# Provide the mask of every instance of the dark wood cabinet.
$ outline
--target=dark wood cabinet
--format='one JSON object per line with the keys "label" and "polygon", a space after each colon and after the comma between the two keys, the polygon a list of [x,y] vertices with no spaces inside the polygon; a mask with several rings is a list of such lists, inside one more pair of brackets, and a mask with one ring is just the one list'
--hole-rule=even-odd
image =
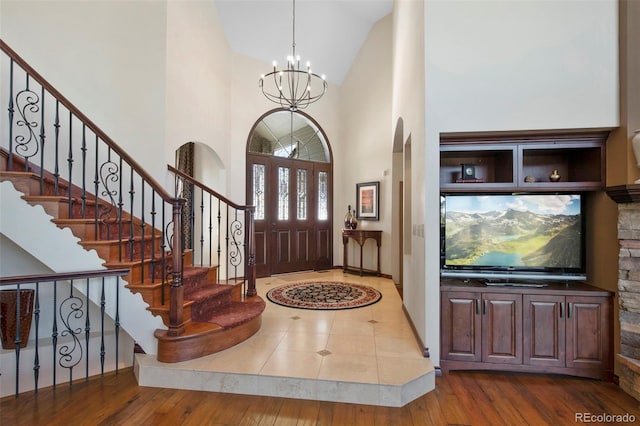
{"label": "dark wood cabinet", "polygon": [[[508,192],[517,191],[540,192],[577,191],[593,191],[603,189],[605,184],[605,144],[608,132],[584,134],[532,135],[525,136],[505,135],[491,136],[443,137],[440,146],[440,185],[443,192]],[[475,165],[476,181],[461,180],[461,164],[471,164]],[[550,175],[555,170],[559,175],[559,181],[550,181]]]}
{"label": "dark wood cabinet", "polygon": [[441,345],[442,358],[451,360],[476,362],[482,360],[481,345],[481,317],[480,313],[481,297],[480,293],[460,291],[462,292],[441,292],[441,326],[442,334]]}
{"label": "dark wood cabinet", "polygon": [[522,296],[517,294],[484,293],[482,297],[483,308],[482,325],[482,361],[487,363],[510,364],[521,364],[523,359],[522,320]]}
{"label": "dark wood cabinet", "polygon": [[476,281],[466,283],[458,280],[442,280],[441,287],[441,365],[444,370],[467,369],[484,369],[565,374],[610,380],[612,376],[612,293],[582,283],[552,284],[543,288],[516,287],[502,288],[489,288]]}
{"label": "dark wood cabinet", "polygon": [[534,366],[565,367],[566,344],[565,337],[565,319],[566,311],[565,296],[535,294],[537,295],[523,295],[524,302],[523,323],[524,330],[529,338],[524,345],[524,364]]}
{"label": "dark wood cabinet", "polygon": [[578,369],[585,368],[596,369],[609,368],[611,355],[610,340],[612,330],[610,318],[612,309],[610,298],[602,297],[586,297],[575,296],[567,297],[566,352],[566,367]]}

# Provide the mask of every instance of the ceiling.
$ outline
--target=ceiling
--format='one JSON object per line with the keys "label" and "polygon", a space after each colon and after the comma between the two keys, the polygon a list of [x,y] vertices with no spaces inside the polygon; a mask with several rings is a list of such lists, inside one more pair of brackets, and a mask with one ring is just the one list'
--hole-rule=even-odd
{"label": "ceiling", "polygon": [[[325,76],[328,81],[335,84],[341,84],[372,27],[378,20],[392,12],[393,0],[296,0],[295,23],[296,54],[300,56],[302,63],[311,62],[313,72]],[[281,65],[285,63],[287,55],[291,54],[292,47],[293,17],[292,0],[215,0],[215,4],[231,48],[235,52],[263,61],[269,65],[275,60]]]}

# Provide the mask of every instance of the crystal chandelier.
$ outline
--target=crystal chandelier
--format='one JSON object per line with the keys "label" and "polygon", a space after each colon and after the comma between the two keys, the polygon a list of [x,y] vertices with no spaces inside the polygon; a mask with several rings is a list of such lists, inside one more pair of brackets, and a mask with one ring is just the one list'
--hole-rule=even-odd
{"label": "crystal chandelier", "polygon": [[320,76],[312,72],[310,62],[306,62],[306,69],[301,69],[300,64],[300,56],[296,56],[295,29],[295,0],[293,0],[293,19],[292,54],[287,57],[287,63],[286,68],[278,70],[276,61],[273,62],[273,71],[261,76],[259,80],[259,85],[265,97],[271,101],[293,112],[304,108],[320,99],[325,93],[328,86],[324,75]]}

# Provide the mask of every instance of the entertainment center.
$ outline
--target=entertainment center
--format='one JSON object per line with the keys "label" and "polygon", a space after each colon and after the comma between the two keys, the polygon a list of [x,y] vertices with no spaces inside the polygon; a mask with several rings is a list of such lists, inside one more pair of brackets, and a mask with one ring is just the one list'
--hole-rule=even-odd
{"label": "entertainment center", "polygon": [[613,376],[612,333],[613,293],[586,283],[586,209],[590,192],[603,190],[605,186],[605,145],[608,132],[566,132],[557,134],[442,136],[440,149],[441,227],[441,367],[444,371],[459,369],[492,370],[553,373],[611,380]]}

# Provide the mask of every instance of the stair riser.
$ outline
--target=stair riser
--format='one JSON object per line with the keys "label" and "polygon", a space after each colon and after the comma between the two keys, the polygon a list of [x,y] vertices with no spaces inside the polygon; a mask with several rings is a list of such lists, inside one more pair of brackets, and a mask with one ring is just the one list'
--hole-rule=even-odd
{"label": "stair riser", "polygon": [[130,266],[130,273],[124,277],[130,283],[141,283],[143,279],[143,270],[144,272],[144,280],[150,280],[153,278],[155,282],[159,282],[163,279],[171,280],[171,277],[168,271],[171,267],[172,263],[171,257],[167,256],[164,263],[164,274],[163,269],[162,259],[158,258],[154,261],[147,259],[143,262],[137,262]]}
{"label": "stair riser", "polygon": [[[129,238],[132,227],[131,222],[123,222],[121,231],[117,223],[99,223],[97,229],[96,235],[96,228],[93,222],[89,222],[82,220],[77,220],[77,222],[73,222],[73,219],[66,219],[55,223],[61,228],[69,228],[75,236],[83,240],[118,240],[121,233],[123,239]],[[135,237],[141,236],[142,230],[141,226],[133,225],[133,231]],[[145,236],[149,236],[150,226],[145,226]],[[156,240],[162,238],[162,234],[158,230],[156,233]]]}
{"label": "stair riser", "polygon": [[162,306],[163,301],[162,297],[163,289],[165,297],[164,300],[165,304],[169,302],[170,285],[167,281],[164,286],[165,287],[159,286],[128,286],[129,289],[134,293],[140,294],[147,303],[151,306]]}
{"label": "stair riser", "polygon": [[161,252],[159,239],[147,239],[142,245],[140,241],[129,242],[126,239],[121,242],[116,241],[100,242],[81,242],[81,245],[88,250],[95,249],[99,257],[109,262],[127,261],[138,260],[150,257],[152,253],[157,254]]}

